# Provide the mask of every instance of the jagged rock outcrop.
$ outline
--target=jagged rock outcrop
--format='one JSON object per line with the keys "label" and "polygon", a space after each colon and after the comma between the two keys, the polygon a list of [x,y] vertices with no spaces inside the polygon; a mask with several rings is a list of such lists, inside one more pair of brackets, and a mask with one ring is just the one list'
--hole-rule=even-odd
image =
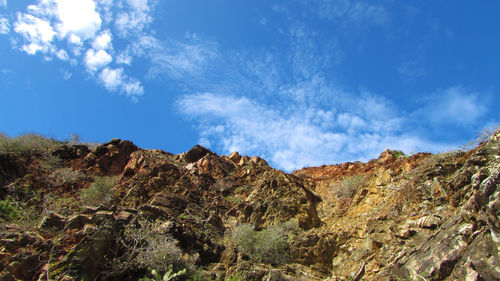
{"label": "jagged rock outcrop", "polygon": [[[227,156],[220,156],[199,145],[184,153],[176,155],[161,151],[140,149],[131,142],[116,139],[92,149],[84,145],[57,144],[47,155],[38,154],[20,156],[0,152],[0,178],[4,193],[17,201],[3,201],[0,228],[0,280],[137,280],[149,273],[143,255],[148,254],[149,261],[154,260],[155,250],[163,250],[176,255],[171,264],[193,269],[195,265],[203,269],[203,275],[223,280],[236,275],[246,280],[499,280],[500,224],[500,132],[496,132],[473,150],[438,154],[422,153],[406,156],[399,151],[385,150],[376,158],[366,163],[354,162],[302,169],[290,174],[274,169],[263,159],[232,153]],[[97,183],[100,176],[112,178],[107,201],[88,207],[81,194]],[[253,238],[272,228],[265,241],[254,241],[261,252],[245,250],[235,242],[235,229],[245,225]],[[262,263],[270,258],[251,254],[277,254],[272,251],[262,251],[262,247],[270,247],[280,241],[283,262]]]}
{"label": "jagged rock outcrop", "polygon": [[105,175],[116,175],[122,173],[125,166],[129,160],[130,154],[139,148],[130,141],[123,141],[119,139],[114,139],[109,142],[99,146],[93,151],[85,155],[85,161],[88,167],[93,167],[99,172]]}

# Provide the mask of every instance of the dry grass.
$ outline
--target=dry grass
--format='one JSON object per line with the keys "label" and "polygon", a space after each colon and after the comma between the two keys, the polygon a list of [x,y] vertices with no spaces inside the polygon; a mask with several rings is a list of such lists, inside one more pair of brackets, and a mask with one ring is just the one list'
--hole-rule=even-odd
{"label": "dry grass", "polygon": [[21,135],[17,137],[13,138],[9,137],[2,133],[0,136],[0,152],[8,153],[12,153],[18,155],[25,155],[30,153],[41,154],[45,154],[49,152],[57,146],[61,144],[59,141],[52,139],[45,138],[39,135],[33,134],[29,134]]}

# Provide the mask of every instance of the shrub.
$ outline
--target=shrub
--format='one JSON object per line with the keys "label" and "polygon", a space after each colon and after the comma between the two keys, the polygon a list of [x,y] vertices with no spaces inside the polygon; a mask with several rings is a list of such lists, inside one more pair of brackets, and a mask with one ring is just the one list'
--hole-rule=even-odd
{"label": "shrub", "polygon": [[291,257],[289,250],[289,246],[284,229],[278,226],[271,226],[261,231],[255,232],[249,224],[243,224],[234,228],[233,233],[233,237],[237,245],[238,250],[255,262],[263,262],[275,265],[283,264],[289,262]]}
{"label": "shrub", "polygon": [[82,190],[81,195],[81,199],[84,203],[92,206],[96,206],[108,203],[112,198],[112,188],[116,185],[117,181],[117,177],[97,177],[90,187]]}
{"label": "shrub", "polygon": [[141,221],[139,229],[133,225],[126,225],[124,232],[124,239],[120,241],[125,247],[125,253],[120,257],[112,260],[112,265],[113,269],[119,271],[128,268],[138,268],[154,270],[160,273],[166,273],[171,270],[178,271],[186,267],[182,259],[182,250],[176,245],[176,241],[170,236],[164,234],[159,231],[160,228],[158,223],[151,223],[147,221]]}
{"label": "shrub", "polygon": [[56,186],[60,186],[68,184],[74,184],[80,181],[84,178],[84,174],[78,171],[71,168],[60,168],[56,170],[50,175],[50,177],[55,185]]}
{"label": "shrub", "polygon": [[333,185],[332,187],[336,196],[337,200],[349,200],[353,198],[357,191],[357,190],[366,186],[366,180],[364,176],[358,176],[352,176],[345,179],[341,182]]}
{"label": "shrub", "polygon": [[250,257],[254,255],[255,248],[256,238],[254,231],[251,225],[247,224],[240,224],[242,225],[235,226],[232,234],[233,238],[236,243],[238,250],[244,254]]}

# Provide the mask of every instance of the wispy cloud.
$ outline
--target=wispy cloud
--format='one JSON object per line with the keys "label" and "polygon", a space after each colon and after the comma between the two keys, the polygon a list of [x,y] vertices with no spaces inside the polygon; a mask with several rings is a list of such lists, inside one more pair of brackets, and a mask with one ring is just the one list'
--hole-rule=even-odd
{"label": "wispy cloud", "polygon": [[379,25],[384,25],[389,21],[390,15],[386,9],[383,6],[362,1],[336,0],[314,0],[312,1],[305,1],[304,5],[313,9],[317,13],[319,17],[331,20],[340,20],[346,24],[359,23],[373,23]]}
{"label": "wispy cloud", "polygon": [[7,0],[0,0],[0,8],[6,8],[7,6]]}
{"label": "wispy cloud", "polygon": [[[455,147],[457,143],[439,142],[428,139],[417,123],[426,122],[420,112],[427,110],[436,110],[433,105],[452,107],[456,110],[462,110],[451,103],[455,99],[471,102],[471,96],[453,90],[445,100],[427,100],[416,112],[404,112],[393,102],[376,93],[365,90],[354,89],[347,90],[334,80],[323,76],[328,70],[342,62],[342,54],[336,38],[324,38],[323,34],[311,32],[305,24],[294,20],[288,30],[282,31],[287,40],[279,43],[289,45],[278,53],[268,50],[261,50],[257,52],[237,52],[229,54],[220,53],[220,57],[232,58],[220,63],[228,75],[220,77],[200,90],[196,90],[179,98],[178,103],[180,112],[195,123],[200,132],[200,142],[222,153],[237,151],[250,155],[258,155],[267,159],[275,166],[289,171],[306,166],[360,160],[364,161],[377,157],[385,148],[400,149],[408,153],[419,151],[429,151],[436,152]],[[314,2],[318,4],[343,4],[344,11],[329,10],[328,18],[349,17],[351,21],[368,21],[377,24],[384,24],[374,16],[388,17],[383,9],[345,1]],[[468,111],[482,110],[473,105]],[[281,9],[275,8],[280,13],[287,13]]]}
{"label": "wispy cloud", "polygon": [[414,80],[424,76],[428,74],[424,67],[417,58],[413,60],[405,61],[400,64],[397,69],[398,72],[406,79],[410,80]]}
{"label": "wispy cloud", "polygon": [[169,41],[165,42],[153,41],[150,39],[146,38],[136,46],[141,50],[148,49],[147,55],[151,61],[152,66],[149,74],[154,77],[160,75],[165,74],[172,78],[179,79],[200,75],[209,61],[214,60],[217,56],[217,47],[215,43],[208,41],[203,41],[195,40],[192,42],[187,42]]}
{"label": "wispy cloud", "polygon": [[124,6],[128,6],[127,9],[121,11],[117,13],[115,21],[115,25],[121,37],[126,37],[138,30],[143,30],[147,25],[151,23],[153,19],[150,13],[151,11],[150,5],[152,1],[144,0],[128,0],[123,2],[119,4]]}
{"label": "wispy cloud", "polygon": [[[305,107],[301,104],[291,102],[281,107],[273,107],[268,104],[260,103],[250,98],[210,93],[199,93],[185,96],[178,101],[181,112],[198,121],[202,133],[200,141],[204,144],[214,147],[225,153],[239,151],[245,154],[257,154],[269,160],[278,167],[289,171],[306,166],[357,160],[367,160],[375,157],[386,148],[401,149],[408,152],[419,149],[442,150],[445,146],[427,141],[408,133],[402,133],[404,120],[389,112],[393,111],[384,99],[366,94],[361,96],[341,94],[338,106],[325,110],[318,104]],[[353,106],[359,110],[351,110]]]}
{"label": "wispy cloud", "polygon": [[0,17],[0,34],[8,34],[10,31],[10,25],[8,19],[3,17]]}
{"label": "wispy cloud", "polygon": [[434,126],[440,127],[443,126],[455,126],[464,127],[481,125],[479,123],[486,114],[488,110],[486,101],[491,97],[488,94],[468,89],[462,86],[455,86],[438,90],[424,98],[425,105],[416,113],[422,118]]}

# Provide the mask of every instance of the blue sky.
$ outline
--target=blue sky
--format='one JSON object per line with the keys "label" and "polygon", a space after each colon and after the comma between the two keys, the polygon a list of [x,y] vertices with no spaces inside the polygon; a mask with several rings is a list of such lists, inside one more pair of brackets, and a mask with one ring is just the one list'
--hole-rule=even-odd
{"label": "blue sky", "polygon": [[238,150],[242,154],[262,156],[275,167],[290,171],[301,167],[371,159],[387,148],[403,150],[408,153],[423,151],[437,152],[455,148],[472,140],[485,128],[492,128],[499,122],[500,60],[500,2],[492,0],[476,1],[389,1],[305,0],[274,1],[192,0],[0,0],[0,130],[11,136],[32,132],[61,139],[75,133],[87,141],[103,142],[115,137],[132,140],[141,147],[158,148],[178,154],[199,143],[222,155]]}

